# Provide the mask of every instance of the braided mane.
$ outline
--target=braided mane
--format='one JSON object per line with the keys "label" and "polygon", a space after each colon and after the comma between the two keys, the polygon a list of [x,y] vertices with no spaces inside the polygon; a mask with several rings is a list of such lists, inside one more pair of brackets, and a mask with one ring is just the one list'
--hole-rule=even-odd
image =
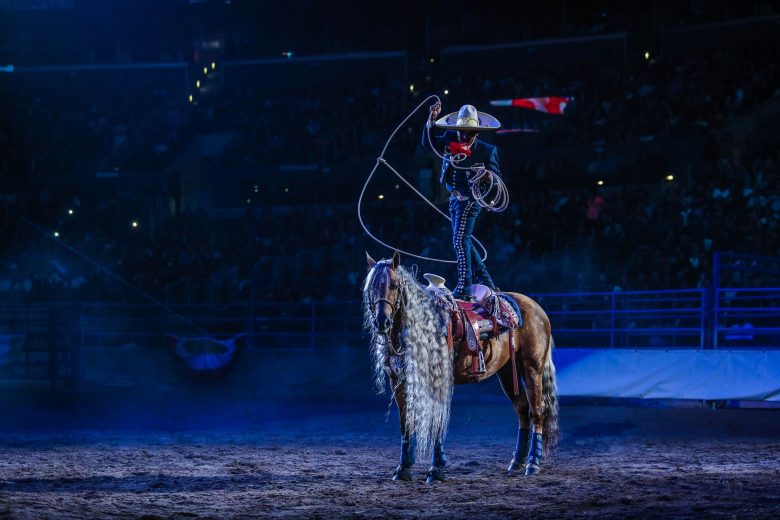
{"label": "braided mane", "polygon": [[[400,383],[406,396],[407,430],[415,433],[421,454],[431,451],[437,438],[444,439],[448,427],[453,386],[453,358],[447,343],[447,325],[450,318],[446,309],[440,308],[411,272],[399,265],[396,269],[400,284],[403,311],[398,348],[403,354],[403,372],[400,376]],[[364,329],[369,333],[374,364],[374,382],[379,393],[384,393],[386,360],[390,354],[386,338],[378,334],[374,324],[372,303],[378,283],[389,275],[388,270],[392,268],[390,261],[384,260],[377,263],[370,271],[363,285],[363,301]]]}

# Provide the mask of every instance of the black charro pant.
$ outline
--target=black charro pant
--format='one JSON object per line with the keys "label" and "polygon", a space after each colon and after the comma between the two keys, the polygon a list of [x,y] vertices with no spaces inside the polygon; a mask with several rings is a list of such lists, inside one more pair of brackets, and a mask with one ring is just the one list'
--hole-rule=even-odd
{"label": "black charro pant", "polygon": [[457,283],[453,292],[462,293],[469,289],[474,280],[495,290],[494,283],[477,251],[472,244],[472,235],[476,219],[482,208],[471,199],[461,200],[454,196],[450,196],[449,209],[453,230],[453,246],[456,254],[457,264]]}

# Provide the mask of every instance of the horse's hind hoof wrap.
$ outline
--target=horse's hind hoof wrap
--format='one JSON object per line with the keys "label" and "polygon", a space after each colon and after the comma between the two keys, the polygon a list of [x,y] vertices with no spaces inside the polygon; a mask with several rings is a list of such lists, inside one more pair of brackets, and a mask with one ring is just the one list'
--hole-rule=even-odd
{"label": "horse's hind hoof wrap", "polygon": [[427,476],[426,481],[429,485],[435,482],[444,482],[446,479],[445,475],[445,471],[443,467],[432,466],[429,470]]}
{"label": "horse's hind hoof wrap", "polygon": [[392,478],[393,481],[411,481],[412,479],[411,466],[407,466],[399,465],[394,472]]}
{"label": "horse's hind hoof wrap", "polygon": [[538,465],[530,463],[526,465],[525,472],[525,476],[530,476],[539,474],[541,472],[541,468]]}

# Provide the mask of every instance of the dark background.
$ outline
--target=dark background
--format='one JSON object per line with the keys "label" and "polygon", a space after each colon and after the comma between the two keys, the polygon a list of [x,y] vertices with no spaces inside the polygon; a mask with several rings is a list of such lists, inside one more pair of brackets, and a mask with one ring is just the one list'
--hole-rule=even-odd
{"label": "dark background", "polygon": [[[530,291],[692,288],[711,285],[714,251],[776,256],[778,244],[776,126],[771,116],[777,89],[777,2],[608,2],[586,3],[401,2],[382,7],[367,3],[165,2],[4,2],[1,7],[0,63],[15,65],[15,72],[2,74],[2,192],[16,210],[46,231],[37,232],[8,212],[2,215],[4,272],[2,292],[16,300],[110,298],[133,302],[138,295],[111,282],[51,240],[51,233],[158,299],[180,303],[179,292],[196,293],[195,300],[233,301],[256,297],[289,302],[355,298],[365,248],[380,256],[390,253],[366,239],[355,218],[356,197],[388,133],[423,97],[437,92],[449,112],[467,101],[495,114],[512,133],[484,137],[497,143],[512,202],[509,212],[481,218],[476,233],[487,244],[498,285]],[[366,220],[377,235],[403,249],[450,257],[448,225],[384,170],[369,187]],[[441,203],[447,197],[436,181],[434,156],[418,145],[424,108],[390,148],[388,159],[428,196]],[[564,117],[490,106],[489,100],[552,95],[575,98]],[[585,209],[598,187],[605,202],[594,220],[585,218]],[[466,52],[461,45],[504,45]],[[422,270],[447,269],[422,262]]]}
{"label": "dark background", "polygon": [[[374,393],[359,300],[367,250],[377,259],[393,253],[368,238],[357,221],[357,197],[389,134],[419,103],[422,107],[399,133],[384,157],[442,210],[449,196],[438,183],[439,162],[419,142],[431,95],[440,96],[446,114],[469,102],[501,119],[504,132],[481,137],[496,144],[511,203],[506,213],[481,215],[475,233],[487,247],[489,268],[499,288],[535,295],[552,315],[558,347],[679,349],[747,346],[747,351],[780,345],[776,324],[780,275],[780,59],[780,3],[773,1],[506,2],[474,1],[419,2],[0,0],[0,360],[3,418],[0,422],[0,516],[52,516],[244,514],[403,516],[430,509],[430,489],[383,488],[396,461],[395,411]],[[432,517],[513,515],[520,496],[533,515],[557,517],[599,509],[606,514],[777,516],[776,412],[731,409],[769,404],[731,399],[685,403],[637,400],[563,399],[564,440],[559,461],[531,487],[495,477],[506,465],[517,424],[495,381],[457,389],[454,405],[454,484],[442,499],[457,508],[432,511]],[[363,215],[372,232],[395,247],[435,257],[452,258],[450,225],[383,168],[366,189]],[[490,105],[493,100],[551,96],[573,98],[563,116]],[[453,267],[403,257],[404,266],[443,274],[452,285]],[[750,332],[741,313],[718,305],[750,307]]]}

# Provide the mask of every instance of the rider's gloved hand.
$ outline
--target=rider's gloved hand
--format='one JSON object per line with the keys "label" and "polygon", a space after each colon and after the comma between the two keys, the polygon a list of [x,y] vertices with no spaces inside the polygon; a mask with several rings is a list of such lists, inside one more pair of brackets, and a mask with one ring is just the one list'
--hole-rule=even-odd
{"label": "rider's gloved hand", "polygon": [[437,102],[430,106],[430,120],[433,121],[437,119],[441,111],[441,103],[442,102],[438,101]]}

